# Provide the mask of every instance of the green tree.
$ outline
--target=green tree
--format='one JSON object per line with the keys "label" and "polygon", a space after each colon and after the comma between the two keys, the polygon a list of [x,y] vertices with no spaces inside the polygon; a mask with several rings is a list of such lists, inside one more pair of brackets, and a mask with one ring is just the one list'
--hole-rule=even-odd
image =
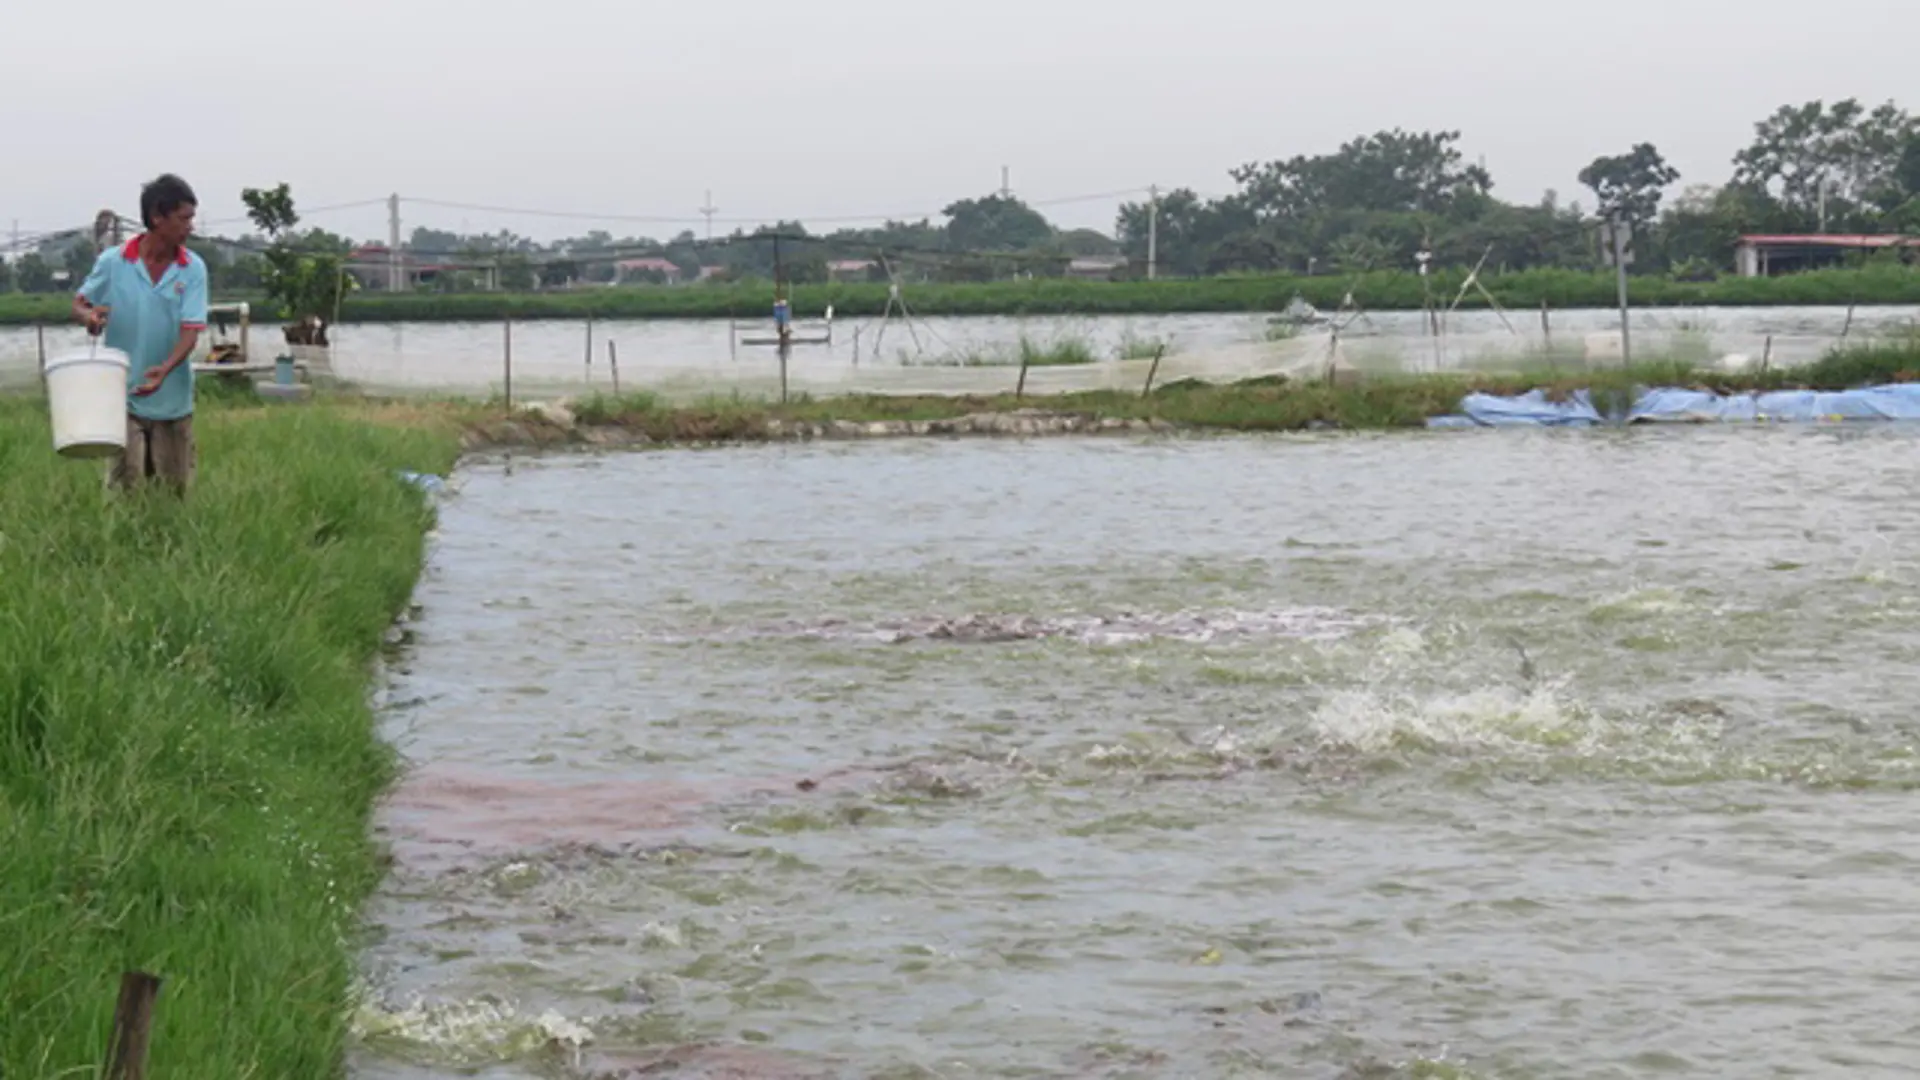
{"label": "green tree", "polygon": [[30,293],[45,293],[55,291],[56,284],[52,268],[39,253],[33,251],[20,259],[16,267],[16,274],[21,290]]}
{"label": "green tree", "polygon": [[1096,230],[1083,228],[1058,233],[1050,247],[1061,253],[1073,258],[1109,256],[1120,254],[1120,246],[1114,238]]}
{"label": "green tree", "polygon": [[562,288],[581,278],[581,272],[579,264],[571,260],[559,260],[542,264],[538,269],[537,275],[542,288]]}
{"label": "green tree", "polygon": [[1406,211],[1446,216],[1485,199],[1494,184],[1486,170],[1476,165],[1463,165],[1463,156],[1456,146],[1461,134],[1456,131],[1409,133],[1396,129],[1350,140],[1333,154],[1244,166],[1231,172],[1258,216],[1303,219],[1330,210]]}
{"label": "green tree", "polygon": [[1920,196],[1920,132],[1908,135],[1895,170],[1895,184],[1899,191],[1909,200]]}
{"label": "green tree", "polygon": [[[1222,246],[1232,236],[1256,228],[1257,222],[1250,208],[1240,199],[1205,201],[1190,189],[1181,188],[1167,193],[1160,198],[1158,218],[1158,272],[1164,275],[1191,276],[1220,271],[1231,258],[1222,260]],[[1145,265],[1148,255],[1152,209],[1149,203],[1128,202],[1119,208],[1116,225],[1121,252],[1137,265]]]}
{"label": "green tree", "polygon": [[328,345],[327,327],[345,292],[354,286],[352,277],[346,273],[344,256],[350,245],[343,237],[312,229],[303,238],[293,231],[299,220],[288,185],[283,183],[272,189],[244,189],[241,197],[251,220],[271,241],[263,256],[262,289],[279,308],[281,316],[293,321],[283,329],[289,345]]}
{"label": "green tree", "polygon": [[68,245],[60,255],[60,268],[67,272],[69,284],[75,288],[87,277],[98,257],[90,242],[75,242]]}
{"label": "green tree", "polygon": [[532,263],[525,254],[508,254],[499,261],[499,281],[501,288],[511,291],[522,291],[531,290],[537,281]]}
{"label": "green tree", "polygon": [[1798,230],[1819,227],[1823,206],[1828,228],[1870,229],[1879,214],[1904,201],[1900,177],[1907,150],[1919,129],[1911,116],[1890,101],[1871,110],[1852,98],[1829,105],[1817,100],[1797,106],[1784,106],[1756,125],[1754,142],[1735,156],[1734,184],[1760,191],[1781,204]]}
{"label": "green tree", "polygon": [[948,219],[946,237],[949,249],[960,252],[1025,251],[1037,248],[1052,238],[1053,228],[1046,218],[1017,198],[997,195],[957,201],[942,211]]}
{"label": "green tree", "polygon": [[1652,143],[1640,143],[1625,154],[1597,158],[1579,173],[1579,181],[1594,192],[1598,201],[1598,214],[1604,218],[1624,217],[1637,233],[1658,216],[1665,189],[1677,181],[1681,174],[1668,163]]}

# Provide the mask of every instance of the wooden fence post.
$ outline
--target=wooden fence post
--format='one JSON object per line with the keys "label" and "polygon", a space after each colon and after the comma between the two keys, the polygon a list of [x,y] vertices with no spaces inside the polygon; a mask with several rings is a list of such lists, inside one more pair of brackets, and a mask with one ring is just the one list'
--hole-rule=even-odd
{"label": "wooden fence post", "polygon": [[159,977],[140,972],[127,972],[123,974],[115,1018],[105,1080],[145,1080],[147,1052],[155,1005],[162,981]]}
{"label": "wooden fence post", "polygon": [[1158,345],[1148,372],[1142,394],[1143,399],[1150,396],[1153,383],[1162,359],[1166,351],[1166,346],[1164,342]]}

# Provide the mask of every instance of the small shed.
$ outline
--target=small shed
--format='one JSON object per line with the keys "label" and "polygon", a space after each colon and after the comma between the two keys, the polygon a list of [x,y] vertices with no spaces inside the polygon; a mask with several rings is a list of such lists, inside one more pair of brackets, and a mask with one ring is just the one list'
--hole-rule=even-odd
{"label": "small shed", "polygon": [[1848,253],[1856,251],[1878,251],[1894,248],[1920,248],[1920,237],[1891,234],[1754,234],[1741,236],[1736,244],[1735,261],[1737,275],[1745,277],[1762,277],[1811,269],[1840,262]]}

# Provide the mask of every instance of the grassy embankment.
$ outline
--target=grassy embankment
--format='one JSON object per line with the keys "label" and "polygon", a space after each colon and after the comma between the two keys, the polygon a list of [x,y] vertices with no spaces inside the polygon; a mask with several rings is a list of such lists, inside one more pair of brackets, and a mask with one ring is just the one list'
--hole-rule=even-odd
{"label": "grassy embankment", "polygon": [[[972,284],[931,284],[910,286],[913,311],[924,316],[1279,312],[1296,294],[1322,309],[1336,310],[1350,285],[1359,304],[1372,311],[1421,310],[1427,293],[1416,273],[1378,270],[1354,280],[1345,276],[1239,275],[1200,279],[1112,282],[1043,279]],[[521,319],[768,317],[770,286],[763,281],[719,286],[597,288],[548,293],[349,295],[341,319],[351,322],[436,321],[493,321],[509,315]],[[1632,278],[1629,295],[1636,306],[1802,306],[1920,304],[1920,273],[1893,265],[1866,269],[1832,269],[1775,278],[1725,278],[1710,282],[1681,282],[1654,275]],[[1503,306],[1513,309],[1611,308],[1617,302],[1611,273],[1556,270],[1532,270],[1484,277],[1483,282]],[[886,308],[887,286],[869,283],[795,286],[794,311],[811,318],[831,304],[840,316],[877,316]],[[59,321],[67,318],[67,297],[0,294],[0,325]],[[1432,276],[1433,295],[1450,304],[1464,280],[1464,270],[1445,270]],[[1485,297],[1473,289],[1461,300],[1462,307],[1485,307]]]}
{"label": "grassy embankment", "polygon": [[143,969],[165,977],[151,1049],[151,1076],[207,1079],[336,1076],[343,1048],[359,906],[383,872],[368,826],[374,799],[392,775],[394,756],[376,737],[367,696],[368,667],[394,614],[406,604],[420,566],[430,510],[394,470],[445,471],[458,449],[450,422],[408,427],[361,422],[352,408],[293,410],[202,406],[200,482],[190,501],[107,498],[98,467],[52,455],[43,400],[3,395],[0,402],[0,724],[0,1077],[96,1076],[122,970]]}
{"label": "grassy embankment", "polygon": [[[947,420],[980,413],[1029,409],[1093,419],[1153,420],[1195,429],[1288,431],[1327,427],[1352,430],[1422,427],[1429,418],[1454,413],[1467,393],[1519,394],[1536,388],[1558,396],[1589,388],[1600,394],[1623,393],[1644,386],[1682,386],[1729,392],[1793,389],[1837,390],[1878,383],[1920,381],[1919,337],[1849,345],[1806,367],[1734,374],[1703,370],[1683,362],[1651,362],[1626,369],[1461,375],[1408,375],[1326,381],[1271,377],[1224,384],[1183,381],[1156,387],[1151,394],[1107,390],[1037,396],[853,395],[818,399],[800,398],[785,406],[746,399],[719,399],[684,405],[668,405],[651,394],[593,395],[575,403],[575,418],[584,425],[623,427],[659,442],[751,441],[769,438],[780,425],[850,422]],[[485,419],[470,415],[468,423],[483,433],[499,429]]]}

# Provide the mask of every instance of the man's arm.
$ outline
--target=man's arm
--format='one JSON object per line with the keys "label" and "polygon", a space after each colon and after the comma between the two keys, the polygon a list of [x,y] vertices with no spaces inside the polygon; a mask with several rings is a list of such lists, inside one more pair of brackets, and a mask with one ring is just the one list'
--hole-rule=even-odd
{"label": "man's arm", "polygon": [[72,316],[93,334],[99,334],[105,327],[110,310],[102,305],[109,288],[107,256],[113,252],[107,252],[97,259],[88,276],[73,298],[72,305]]}

